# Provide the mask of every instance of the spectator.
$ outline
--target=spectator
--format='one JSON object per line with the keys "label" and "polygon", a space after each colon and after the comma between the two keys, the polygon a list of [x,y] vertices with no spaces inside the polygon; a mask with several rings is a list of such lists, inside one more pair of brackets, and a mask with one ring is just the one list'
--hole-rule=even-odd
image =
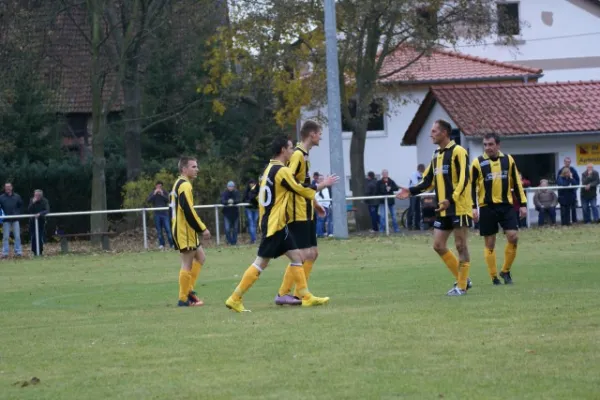
{"label": "spectator", "polygon": [[[533,200],[535,207],[538,212],[538,226],[543,226],[547,216],[553,226],[556,222],[556,207],[558,203],[558,198],[554,191],[550,191],[546,189],[540,190],[535,193]],[[540,187],[547,187],[549,182],[545,179],[540,181]]]}
{"label": "spectator", "polygon": [[[324,189],[317,193],[316,199],[321,206],[325,209],[326,215],[323,217],[317,215],[317,226],[316,228],[318,237],[325,237],[325,229],[329,237],[333,237],[333,225],[331,207],[331,191],[329,187],[324,188]],[[320,175],[318,183],[322,183],[324,180],[324,176]]]}
{"label": "spectator", "polygon": [[[172,235],[168,210],[156,210],[154,213],[154,220],[159,242],[159,249],[164,249],[165,245],[165,241],[163,235],[163,228],[165,232],[171,248],[174,248],[174,243]],[[145,201],[151,204],[153,208],[169,207],[169,197],[167,192],[163,188],[163,183],[160,181],[156,182],[154,190]]]}
{"label": "spectator", "polygon": [[[409,197],[410,203],[409,209],[407,217],[407,228],[410,229],[419,230],[422,228],[421,219],[421,197],[415,196]],[[418,184],[422,179],[423,174],[425,170],[424,164],[420,164],[417,166],[417,170],[412,173],[409,182],[409,187],[412,187]]]}
{"label": "spectator", "polygon": [[[30,218],[29,228],[31,243],[31,247],[33,255],[38,255],[36,243],[39,242],[39,255],[43,255],[43,245],[45,241],[45,225],[46,219],[45,215],[49,213],[50,209],[48,200],[43,195],[43,191],[38,189],[34,191],[33,197],[30,201],[28,208],[28,213],[37,216],[34,218]],[[35,219],[37,218],[38,222],[37,241],[36,240]]]}
{"label": "spectator", "polygon": [[581,199],[581,203],[583,211],[584,223],[597,222],[599,219],[597,205],[597,187],[600,182],[600,178],[598,173],[594,168],[594,164],[589,163],[586,168],[581,177],[581,184],[586,186],[581,189],[580,195]]}
{"label": "spectator", "polygon": [[[580,185],[580,178],[577,170],[573,167],[571,167],[571,160],[568,156],[564,160],[564,167],[558,172],[557,177],[557,183],[562,170],[565,168],[569,169],[572,177],[570,178],[574,183],[570,184],[574,186]],[[576,195],[577,189],[563,189],[564,192],[572,192],[571,196],[575,199],[572,204],[568,205],[571,213],[570,217],[573,223],[577,223],[577,206]],[[559,203],[560,201],[560,191],[559,193]],[[561,218],[562,216],[562,210],[561,212]]]}
{"label": "spectator", "polygon": [[[576,193],[574,189],[559,189],[558,200],[560,205],[561,217],[561,225],[566,226],[571,225],[572,210],[576,201]],[[557,185],[566,187],[576,185],[578,184],[578,179],[576,180],[569,167],[564,167],[559,174],[557,181]]]}
{"label": "spectator", "polygon": [[[21,257],[22,253],[20,231],[20,222],[16,219],[3,219],[3,246],[2,257],[9,257],[9,238],[12,229],[12,231],[14,238],[14,252],[16,256]],[[22,199],[18,194],[13,191],[13,187],[11,183],[6,183],[4,186],[4,194],[0,195],[0,207],[6,216],[17,215],[21,214],[21,210],[23,205]]]}
{"label": "spectator", "polygon": [[250,243],[254,244],[256,240],[257,228],[259,211],[258,210],[258,200],[259,186],[255,179],[250,179],[245,190],[243,202],[249,203],[249,206],[246,206],[245,211],[247,219],[249,233],[251,238]]}
{"label": "spectator", "polygon": [[[378,199],[370,199],[365,201],[368,207],[372,225],[372,232],[379,232],[379,218],[378,211],[380,200]],[[374,172],[370,171],[367,176],[366,189],[365,196],[378,196],[378,186],[376,178]]]}
{"label": "spectator", "polygon": [[[379,213],[380,220],[379,227],[380,232],[384,232],[386,228],[385,220],[386,212],[389,211],[392,221],[394,232],[399,232],[399,228],[397,222],[395,210],[395,200],[393,196],[387,200],[388,210],[385,209],[385,199],[380,200]],[[396,184],[388,175],[389,175],[388,171],[384,169],[382,172],[382,179],[378,181],[377,185],[378,191],[378,195],[393,195],[394,192],[400,189]]]}
{"label": "spectator", "polygon": [[313,179],[311,183],[311,185],[316,185],[318,184],[320,175],[319,172],[314,172],[313,175]]}
{"label": "spectator", "polygon": [[240,193],[236,190],[234,181],[229,181],[227,184],[227,189],[221,194],[221,202],[224,206],[223,211],[226,239],[229,245],[237,245],[237,238],[239,227],[239,209],[237,205],[240,203]]}

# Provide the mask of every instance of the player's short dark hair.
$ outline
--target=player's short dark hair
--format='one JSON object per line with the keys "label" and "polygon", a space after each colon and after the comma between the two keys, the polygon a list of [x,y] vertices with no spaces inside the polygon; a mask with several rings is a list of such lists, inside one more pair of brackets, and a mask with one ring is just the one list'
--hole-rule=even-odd
{"label": "player's short dark hair", "polygon": [[189,162],[193,161],[197,161],[197,159],[193,157],[187,156],[181,156],[178,163],[178,169],[181,173],[182,169],[188,166]]}
{"label": "player's short dark hair", "polygon": [[300,132],[300,136],[302,140],[303,140],[309,137],[309,135],[313,132],[318,132],[322,129],[320,124],[314,121],[310,120],[306,121],[305,121],[301,128]]}
{"label": "player's short dark hair", "polygon": [[450,123],[442,119],[439,119],[434,122],[439,125],[439,127],[449,135],[451,134],[452,128]]}
{"label": "player's short dark hair", "polygon": [[486,133],[485,135],[484,133],[483,139],[489,140],[490,139],[494,139],[496,144],[499,144],[500,142],[500,137],[498,134],[494,133]]}
{"label": "player's short dark hair", "polygon": [[290,140],[288,137],[282,136],[274,139],[271,145],[271,151],[272,155],[277,156],[278,156],[282,153],[282,149],[287,147]]}

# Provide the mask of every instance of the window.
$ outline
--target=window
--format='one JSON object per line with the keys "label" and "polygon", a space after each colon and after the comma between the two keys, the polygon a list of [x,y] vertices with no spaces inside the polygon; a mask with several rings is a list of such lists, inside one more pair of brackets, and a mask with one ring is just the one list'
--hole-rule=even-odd
{"label": "window", "polygon": [[523,177],[530,181],[533,187],[538,187],[541,179],[547,179],[550,185],[554,184],[556,180],[556,175],[557,171],[556,166],[556,153],[548,153],[546,154],[516,155],[512,155],[519,171]]}
{"label": "window", "polygon": [[512,36],[520,34],[519,13],[519,2],[502,2],[497,4],[498,32],[499,35],[504,36]]}
{"label": "window", "polygon": [[[370,111],[369,120],[367,128],[367,131],[384,131],[385,129],[384,122],[385,114],[382,100],[377,98],[370,106]],[[356,115],[356,100],[350,100],[349,107],[350,114],[353,119]],[[342,112],[342,131],[347,132],[352,131],[351,127],[345,119]]]}
{"label": "window", "polygon": [[423,33],[425,33],[431,38],[438,38],[438,21],[437,12],[430,8],[419,8],[416,10],[417,16],[417,20],[419,23],[418,25],[423,27],[427,30]]}

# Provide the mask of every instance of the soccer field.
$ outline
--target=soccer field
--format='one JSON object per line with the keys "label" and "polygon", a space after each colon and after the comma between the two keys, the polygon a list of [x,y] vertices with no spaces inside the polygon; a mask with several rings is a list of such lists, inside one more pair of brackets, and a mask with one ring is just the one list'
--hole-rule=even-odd
{"label": "soccer field", "polygon": [[[523,232],[513,272],[514,286],[492,286],[483,261],[482,239],[472,236],[470,241],[473,287],[465,297],[451,298],[444,296],[454,280],[431,248],[431,236],[356,238],[346,241],[322,240],[320,257],[311,276],[310,287],[315,294],[332,296],[331,304],[320,308],[278,307],[271,303],[282,278],[285,262],[276,259],[243,300],[252,313],[235,314],[223,305],[256,253],[254,247],[207,249],[207,262],[200,276],[198,291],[206,307],[177,309],[178,256],[176,252],[56,257],[0,263],[0,398],[5,399],[478,399],[599,399],[600,391],[600,226],[573,228]],[[499,266],[502,265],[504,238],[498,240]],[[21,387],[34,376],[41,382]]]}

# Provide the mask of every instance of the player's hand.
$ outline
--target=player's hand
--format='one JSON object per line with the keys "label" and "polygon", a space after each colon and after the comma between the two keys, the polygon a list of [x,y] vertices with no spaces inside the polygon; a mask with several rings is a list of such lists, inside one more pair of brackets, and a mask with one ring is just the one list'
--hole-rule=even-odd
{"label": "player's hand", "polygon": [[326,211],[324,207],[318,203],[315,203],[314,207],[316,211],[318,216],[323,218],[324,217],[326,216]]}
{"label": "player's hand", "polygon": [[473,209],[472,213],[473,215],[473,220],[476,224],[479,220],[479,213],[477,209]]}
{"label": "player's hand", "polygon": [[520,218],[522,219],[526,217],[527,215],[527,208],[525,207],[520,207],[519,210]]}
{"label": "player's hand", "polygon": [[339,181],[339,176],[338,176],[334,174],[333,175],[329,175],[323,179],[325,180],[323,182],[327,188],[333,185]]}
{"label": "player's hand", "polygon": [[397,199],[404,200],[410,197],[410,191],[406,188],[401,186],[399,191],[395,196]]}
{"label": "player's hand", "polygon": [[202,233],[203,239],[208,240],[211,238],[211,234],[209,230],[207,229],[205,229]]}
{"label": "player's hand", "polygon": [[439,212],[444,211],[449,208],[450,204],[450,201],[446,199],[439,203],[439,207],[434,211]]}

